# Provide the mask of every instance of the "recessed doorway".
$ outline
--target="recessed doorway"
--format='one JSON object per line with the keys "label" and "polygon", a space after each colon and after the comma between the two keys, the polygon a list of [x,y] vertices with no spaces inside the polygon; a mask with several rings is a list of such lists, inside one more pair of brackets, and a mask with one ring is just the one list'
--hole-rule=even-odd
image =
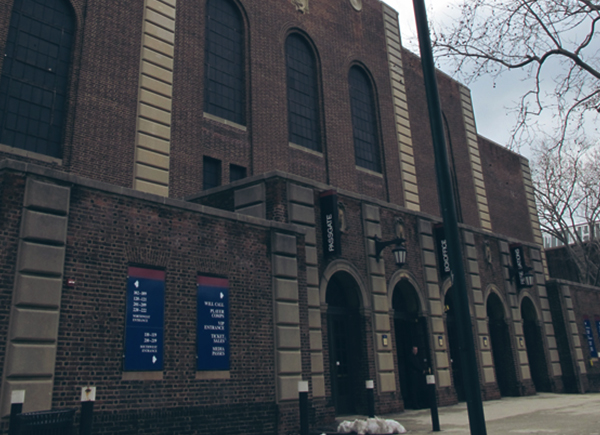
{"label": "recessed doorway", "polygon": [[548,372],[543,343],[536,309],[530,298],[524,297],[521,303],[521,316],[523,320],[523,330],[525,338],[525,343],[529,364],[531,377],[537,392],[551,392],[552,390]]}
{"label": "recessed doorway", "polygon": [[497,383],[501,396],[514,396],[518,395],[518,390],[517,379],[508,325],[505,319],[505,308],[499,296],[495,293],[491,293],[487,300],[487,310],[491,347]]}
{"label": "recessed doorway", "polygon": [[430,361],[426,318],[422,316],[422,312],[417,291],[408,280],[402,280],[395,286],[392,301],[392,306],[394,310],[394,322],[398,368],[401,391],[405,409],[421,409],[427,407],[427,390],[423,371],[431,367]]}
{"label": "recessed doorway", "polygon": [[345,272],[336,272],[329,281],[326,292],[330,370],[332,394],[335,407],[336,415],[350,415],[361,411],[364,404],[363,397],[365,393],[364,383],[365,377],[363,373],[366,369],[364,345],[364,322],[360,312],[361,303],[359,287],[351,275]]}

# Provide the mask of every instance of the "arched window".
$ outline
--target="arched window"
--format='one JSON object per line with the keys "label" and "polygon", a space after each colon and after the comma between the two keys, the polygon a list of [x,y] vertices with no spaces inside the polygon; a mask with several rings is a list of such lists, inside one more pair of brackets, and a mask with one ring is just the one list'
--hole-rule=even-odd
{"label": "arched window", "polygon": [[12,12],[0,82],[0,143],[22,149],[55,157],[61,157],[61,147],[66,111],[66,101],[73,39],[75,28],[75,19],[69,4],[64,0],[15,0]]}
{"label": "arched window", "polygon": [[305,39],[297,34],[292,34],[287,38],[285,47],[286,55],[287,87],[289,132],[289,142],[306,147],[312,150],[321,152],[319,97],[318,92],[317,67],[316,60],[313,52]]}
{"label": "arched window", "polygon": [[350,102],[351,108],[356,165],[377,172],[381,172],[381,167],[379,147],[379,136],[377,132],[377,122],[373,91],[371,83],[365,72],[359,67],[354,66],[350,68],[349,75]]}
{"label": "arched window", "polygon": [[246,89],[244,67],[244,32],[242,16],[237,6],[228,0],[208,0],[207,5],[205,52],[205,95],[204,108],[206,112],[242,125],[246,124]]}

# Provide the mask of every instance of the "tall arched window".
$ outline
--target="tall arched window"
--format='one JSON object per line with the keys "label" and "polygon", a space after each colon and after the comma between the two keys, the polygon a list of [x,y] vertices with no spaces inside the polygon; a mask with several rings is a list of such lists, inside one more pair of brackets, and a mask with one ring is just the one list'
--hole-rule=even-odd
{"label": "tall arched window", "polygon": [[292,34],[287,38],[285,48],[286,54],[287,88],[288,108],[289,142],[317,151],[321,151],[319,98],[318,93],[317,64],[314,54],[304,37],[297,34]]}
{"label": "tall arched window", "polygon": [[228,0],[208,0],[207,8],[205,52],[205,95],[204,108],[206,112],[242,125],[246,124],[246,91],[244,59],[244,32],[242,16],[237,6]]}
{"label": "tall arched window", "polygon": [[377,130],[377,124],[376,111],[374,99],[374,94],[371,83],[365,72],[357,66],[350,67],[349,76],[350,102],[351,108],[356,165],[377,172],[381,172],[381,165],[379,147],[379,136]]}
{"label": "tall arched window", "polygon": [[65,120],[67,90],[75,23],[74,15],[67,0],[14,0],[4,59],[0,81],[0,143],[14,147],[55,157],[61,157],[61,145]]}

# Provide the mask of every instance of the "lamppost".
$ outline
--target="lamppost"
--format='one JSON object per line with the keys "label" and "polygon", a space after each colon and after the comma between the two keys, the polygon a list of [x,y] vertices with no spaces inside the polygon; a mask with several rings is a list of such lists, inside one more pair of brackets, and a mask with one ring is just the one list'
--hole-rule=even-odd
{"label": "lamppost", "polygon": [[479,381],[479,372],[475,349],[466,283],[466,275],[463,259],[456,207],[444,134],[441,107],[432,52],[424,0],[413,0],[416,21],[420,48],[423,72],[434,151],[439,199],[446,234],[450,264],[453,275],[453,297],[456,313],[458,340],[460,355],[470,427],[472,435],[487,435]]}

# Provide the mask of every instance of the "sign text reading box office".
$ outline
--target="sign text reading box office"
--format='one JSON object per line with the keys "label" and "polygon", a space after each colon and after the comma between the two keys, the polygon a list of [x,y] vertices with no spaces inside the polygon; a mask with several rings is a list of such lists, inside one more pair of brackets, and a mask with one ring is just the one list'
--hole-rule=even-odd
{"label": "sign text reading box office", "polygon": [[229,322],[229,287],[228,280],[224,278],[202,276],[198,276],[197,281],[197,371],[226,371],[230,369]]}
{"label": "sign text reading box office", "polygon": [[160,270],[130,267],[128,272],[126,319],[124,371],[162,371],[164,358],[164,306],[165,284],[165,272]]}

